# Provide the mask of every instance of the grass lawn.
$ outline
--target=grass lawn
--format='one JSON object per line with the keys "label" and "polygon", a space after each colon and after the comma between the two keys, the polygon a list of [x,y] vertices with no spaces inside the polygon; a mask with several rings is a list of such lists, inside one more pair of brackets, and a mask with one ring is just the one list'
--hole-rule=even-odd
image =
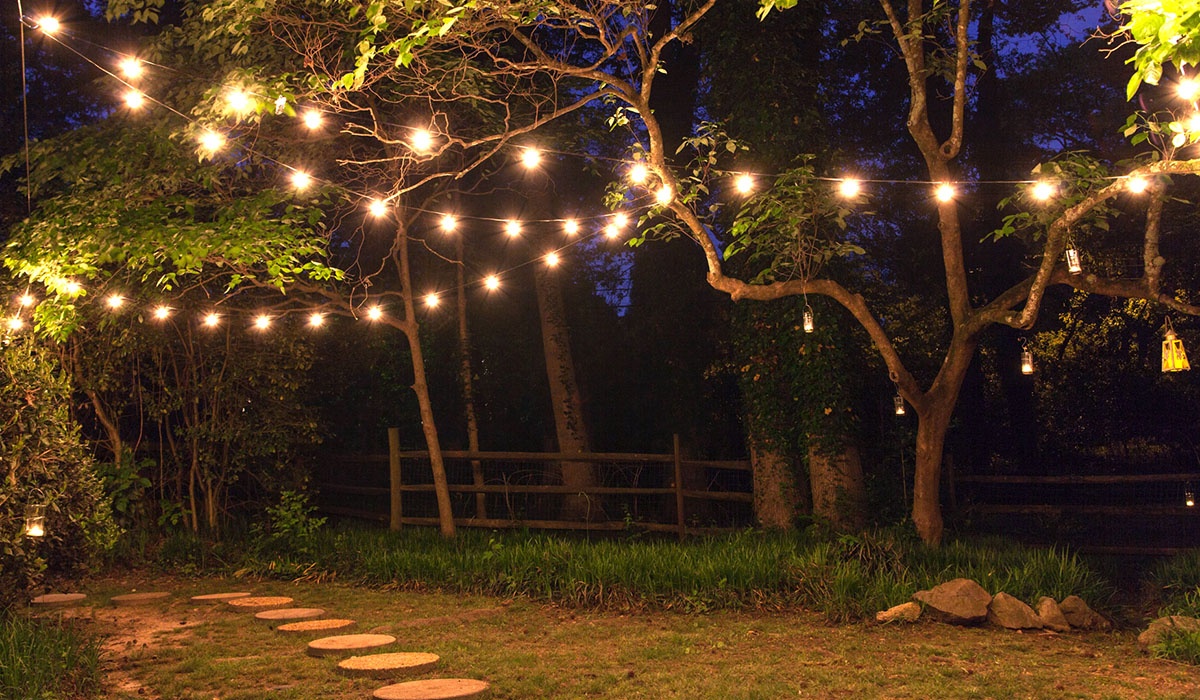
{"label": "grass lawn", "polygon": [[[336,660],[306,656],[304,638],[282,635],[248,613],[233,612],[225,606],[195,606],[187,601],[194,594],[236,590],[295,597],[297,606],[326,608],[330,615],[359,620],[358,632],[382,632],[398,637],[394,651],[427,651],[441,655],[441,667],[414,678],[461,677],[484,679],[492,684],[491,698],[1195,698],[1200,697],[1200,668],[1147,658],[1135,646],[1136,631],[1087,634],[1018,633],[985,628],[969,629],[926,623],[908,626],[828,625],[818,615],[804,612],[630,613],[572,610],[525,600],[360,588],[334,583],[282,583],[228,579],[150,580],[131,575],[94,581],[84,588],[91,604],[42,614],[78,618],[103,637],[109,698],[231,699],[286,698],[364,698],[385,682],[343,678],[334,671]],[[171,590],[170,601],[135,607],[113,607],[107,597],[132,591]]]}

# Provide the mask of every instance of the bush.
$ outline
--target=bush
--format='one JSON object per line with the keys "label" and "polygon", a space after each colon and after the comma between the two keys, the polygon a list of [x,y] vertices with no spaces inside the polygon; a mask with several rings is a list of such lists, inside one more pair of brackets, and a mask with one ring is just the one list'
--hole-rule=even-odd
{"label": "bush", "polygon": [[1194,665],[1200,665],[1200,631],[1170,630],[1165,633],[1158,643],[1151,645],[1150,652],[1157,657]]}
{"label": "bush", "polygon": [[0,697],[27,700],[68,700],[99,697],[102,683],[100,668],[100,646],[98,640],[69,625],[11,615],[0,615]]}
{"label": "bush", "polygon": [[[114,543],[117,533],[106,497],[94,472],[93,463],[80,441],[79,432],[69,413],[70,389],[47,351],[30,338],[18,336],[0,349],[0,436],[0,610],[21,600],[44,576],[76,576]],[[27,503],[46,504],[46,537],[26,539],[20,527]]]}

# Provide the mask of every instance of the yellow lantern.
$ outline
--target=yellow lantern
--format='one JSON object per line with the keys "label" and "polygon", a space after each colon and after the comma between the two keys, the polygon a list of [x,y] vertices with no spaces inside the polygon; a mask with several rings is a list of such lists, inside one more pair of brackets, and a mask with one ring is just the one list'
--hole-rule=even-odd
{"label": "yellow lantern", "polygon": [[25,509],[25,516],[24,535],[33,538],[39,538],[45,536],[45,521],[44,510],[45,506],[40,504],[28,504]]}
{"label": "yellow lantern", "polygon": [[1162,344],[1162,372],[1173,372],[1190,370],[1190,365],[1187,359],[1182,340],[1177,337],[1168,316],[1165,327],[1165,339]]}

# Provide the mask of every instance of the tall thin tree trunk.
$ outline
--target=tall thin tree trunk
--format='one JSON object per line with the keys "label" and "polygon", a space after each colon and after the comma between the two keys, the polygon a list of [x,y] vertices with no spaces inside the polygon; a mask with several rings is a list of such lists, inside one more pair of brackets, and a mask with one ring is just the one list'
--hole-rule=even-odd
{"label": "tall thin tree trunk", "polygon": [[451,538],[455,536],[455,526],[448,487],[448,482],[426,377],[423,353],[420,344],[419,326],[416,321],[408,247],[407,231],[402,224],[397,227],[397,240],[393,253],[398,259],[397,266],[400,276],[405,317],[400,325],[410,348],[414,378],[412,388],[417,397],[422,428],[430,458],[439,515],[439,524],[442,537]]}
{"label": "tall thin tree trunk", "polygon": [[[456,302],[458,318],[459,371],[466,421],[468,450],[476,454],[480,448],[479,432],[475,404],[475,399],[465,291],[464,246],[462,237],[458,235],[455,239],[456,256],[459,262],[456,266]],[[487,498],[485,493],[480,492],[475,495],[475,514],[478,519],[487,519]],[[471,462],[472,479],[475,486],[480,487],[484,486],[484,476],[481,461],[474,458]]]}
{"label": "tall thin tree trunk", "polygon": [[943,533],[943,522],[939,494],[941,467],[945,439],[950,420],[951,407],[935,406],[926,412],[918,414],[918,426],[916,444],[916,461],[914,477],[912,517],[915,528],[923,541],[933,547],[941,544]]}
{"label": "tall thin tree trunk", "polygon": [[[559,281],[549,266],[539,266],[534,273],[547,373],[559,451],[565,453],[582,453],[588,451],[588,436],[583,415],[582,401],[574,369],[564,308]],[[562,485],[582,490],[596,485],[596,475],[593,465],[583,462],[562,462],[559,466]],[[564,517],[571,519],[595,519],[598,510],[588,497],[581,495],[569,495],[564,498],[562,513]]]}

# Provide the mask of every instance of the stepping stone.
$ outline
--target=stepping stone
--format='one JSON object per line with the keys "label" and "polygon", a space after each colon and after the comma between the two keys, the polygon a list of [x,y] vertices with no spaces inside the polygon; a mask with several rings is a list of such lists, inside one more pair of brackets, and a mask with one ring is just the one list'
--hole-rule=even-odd
{"label": "stepping stone", "polygon": [[325,637],[314,640],[308,644],[307,653],[311,656],[322,656],[347,655],[358,650],[371,649],[386,646],[396,642],[396,638],[390,635],[376,634],[353,634]]}
{"label": "stepping stone", "polygon": [[190,601],[197,604],[215,604],[234,599],[251,597],[253,593],[247,592],[225,592],[221,593],[216,593],[191,596]]}
{"label": "stepping stone", "polygon": [[243,611],[256,611],[275,608],[282,608],[291,605],[295,599],[284,596],[252,596],[250,597],[243,597],[227,600],[226,604],[236,610]]}
{"label": "stepping stone", "polygon": [[319,634],[348,629],[356,624],[355,620],[336,619],[323,619],[289,623],[280,625],[275,628],[277,632],[296,635]]}
{"label": "stepping stone", "polygon": [[339,662],[337,669],[346,676],[385,679],[401,675],[418,673],[434,667],[441,660],[438,655],[430,653],[408,652],[394,652],[350,657]]}
{"label": "stepping stone", "polygon": [[87,598],[86,594],[78,593],[50,593],[35,597],[31,601],[31,605],[44,607],[61,606],[71,605]]}
{"label": "stepping stone", "polygon": [[325,614],[325,610],[317,608],[280,608],[261,611],[255,614],[256,619],[267,621],[292,620],[300,620],[320,617]]}
{"label": "stepping stone", "polygon": [[168,592],[144,592],[142,593],[133,593],[114,596],[109,600],[115,605],[120,606],[129,606],[146,604],[168,598],[171,594]]}
{"label": "stepping stone", "polygon": [[470,679],[434,679],[400,683],[383,687],[376,690],[372,697],[378,700],[451,700],[478,697],[490,687],[487,682]]}

